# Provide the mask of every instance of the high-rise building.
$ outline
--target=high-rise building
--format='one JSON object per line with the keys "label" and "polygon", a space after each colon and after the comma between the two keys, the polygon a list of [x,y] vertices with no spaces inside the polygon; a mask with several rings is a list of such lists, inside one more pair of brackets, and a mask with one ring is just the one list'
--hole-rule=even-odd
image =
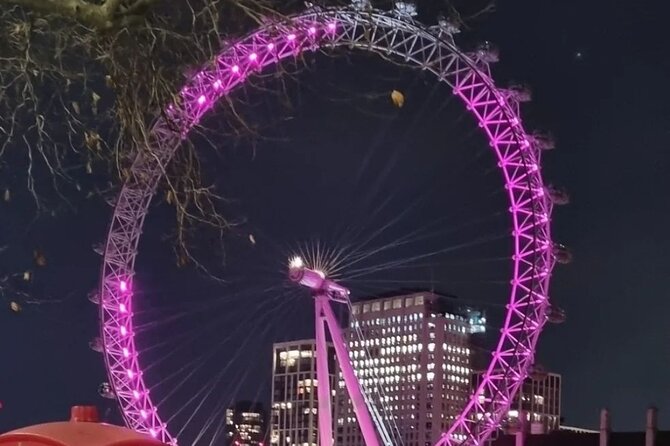
{"label": "high-rise building", "polygon": [[[526,431],[538,434],[551,432],[560,429],[561,413],[561,374],[542,372],[525,380],[511,405],[507,417],[503,420],[502,427],[503,432],[511,433],[517,430],[519,426],[523,426]],[[477,389],[484,372],[480,371],[473,374],[473,392]],[[519,416],[526,416],[525,422],[520,422]]]}
{"label": "high-rise building", "polygon": [[[275,446],[317,446],[319,441],[318,428],[318,395],[317,388],[319,384],[316,375],[316,340],[301,340],[273,344],[273,361],[271,443]],[[332,344],[328,344],[328,365],[330,373],[330,384],[331,392],[335,394],[336,370],[335,354]]]}
{"label": "high-rise building", "polygon": [[226,410],[226,428],[227,442],[228,446],[263,446],[265,441],[266,431],[266,413],[262,404],[249,401],[241,401]]}
{"label": "high-rise building", "polygon": [[[471,395],[471,349],[468,342],[471,334],[482,330],[481,314],[469,312],[454,305],[453,298],[433,292],[423,291],[392,295],[354,303],[347,333],[351,359],[359,380],[377,407],[387,407],[388,413],[380,408],[380,415],[390,420],[393,431],[402,436],[405,446],[431,446],[451,424]],[[360,446],[364,445],[349,398],[340,378],[338,386],[335,416],[335,434],[337,446]]]}

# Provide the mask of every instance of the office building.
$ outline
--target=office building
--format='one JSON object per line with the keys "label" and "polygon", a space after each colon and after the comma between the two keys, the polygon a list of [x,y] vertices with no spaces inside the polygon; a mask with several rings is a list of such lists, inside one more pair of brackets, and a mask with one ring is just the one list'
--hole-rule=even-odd
{"label": "office building", "polygon": [[241,401],[226,410],[226,426],[227,444],[230,446],[264,446],[265,438],[267,432],[266,425],[266,412],[261,404],[248,401]]}
{"label": "office building", "polygon": [[[381,416],[389,421],[394,436],[401,435],[406,446],[431,446],[458,416],[471,394],[471,367],[472,353],[469,343],[470,336],[483,330],[486,321],[481,314],[456,306],[455,298],[428,291],[415,291],[390,295],[354,303],[347,333],[351,359],[360,382],[377,407],[382,407]],[[338,383],[335,417],[335,436],[337,446],[364,446],[354,413],[341,378]]]}
{"label": "office building", "polygon": [[[548,433],[559,429],[561,417],[561,375],[547,372],[542,372],[526,379],[519,390],[501,427],[503,432],[513,433],[522,425],[527,432],[537,434]],[[473,392],[477,389],[481,378],[485,372],[480,371],[473,374]],[[519,420],[519,416],[526,416],[526,421]]]}
{"label": "office building", "polygon": [[[317,446],[319,441],[318,430],[318,396],[317,388],[319,384],[316,375],[316,341],[311,339],[279,343],[273,345],[272,409],[270,440],[273,446]],[[331,343],[328,348],[330,383],[333,395],[335,387],[336,366],[335,353]]]}

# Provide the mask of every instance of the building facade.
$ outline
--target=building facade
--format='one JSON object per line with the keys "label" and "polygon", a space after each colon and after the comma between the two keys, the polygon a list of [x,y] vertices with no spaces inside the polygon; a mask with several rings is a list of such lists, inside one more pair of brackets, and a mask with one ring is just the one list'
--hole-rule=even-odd
{"label": "building facade", "polygon": [[[654,406],[647,408],[646,423],[639,425],[645,429],[638,431],[616,432],[611,430],[610,419],[610,412],[606,409],[602,409],[600,413],[600,422],[597,430],[562,426],[559,430],[555,430],[544,434],[529,434],[520,429],[513,435],[504,435],[492,442],[492,446],[670,446],[670,431],[662,431],[658,429],[658,411]],[[641,422],[644,417],[640,416]]]}
{"label": "building facade", "polygon": [[[469,345],[469,338],[472,332],[481,329],[481,321],[473,322],[472,314],[454,307],[452,298],[432,292],[414,292],[367,300],[353,304],[347,334],[350,356],[359,380],[376,407],[386,407],[386,411],[380,409],[380,416],[388,420],[392,437],[402,436],[405,446],[431,446],[456,418],[471,395],[471,364],[472,352]],[[335,413],[335,436],[337,446],[365,446],[344,384],[340,378],[338,383]]]}
{"label": "building facade", "polygon": [[267,433],[266,422],[266,412],[261,404],[248,401],[241,401],[226,410],[226,426],[227,444],[230,446],[264,446],[265,438]]}
{"label": "building facade", "polygon": [[[316,377],[316,345],[315,340],[301,340],[273,344],[272,409],[270,440],[273,446],[317,446],[319,441],[318,424],[318,381]],[[330,378],[330,384],[333,395],[336,382],[336,365],[335,354],[332,344],[328,344],[328,351]]]}
{"label": "building facade", "polygon": [[[537,434],[548,433],[559,429],[561,421],[561,374],[546,372],[525,380],[511,405],[507,417],[503,420],[502,431],[508,433],[513,433],[522,425],[527,432]],[[480,371],[473,373],[473,391],[476,390],[484,372]],[[526,416],[525,422],[520,422],[519,417]]]}

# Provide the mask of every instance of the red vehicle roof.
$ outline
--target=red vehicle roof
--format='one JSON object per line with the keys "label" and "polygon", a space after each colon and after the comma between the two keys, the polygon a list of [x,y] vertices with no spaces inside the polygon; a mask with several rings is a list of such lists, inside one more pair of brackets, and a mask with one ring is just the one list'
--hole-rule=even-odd
{"label": "red vehicle roof", "polygon": [[138,433],[132,430],[117,426],[97,422],[97,412],[94,408],[78,406],[72,409],[72,420],[63,422],[54,422],[36,425],[16,430],[0,435],[0,446],[166,446],[148,435]]}

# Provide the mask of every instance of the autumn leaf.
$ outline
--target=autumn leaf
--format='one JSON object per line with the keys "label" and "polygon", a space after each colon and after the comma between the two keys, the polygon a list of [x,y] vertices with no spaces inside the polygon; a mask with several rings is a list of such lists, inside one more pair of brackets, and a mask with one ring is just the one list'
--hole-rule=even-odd
{"label": "autumn leaf", "polygon": [[93,92],[92,92],[92,110],[94,115],[97,115],[98,109],[98,102],[100,99],[101,98],[97,93]]}
{"label": "autumn leaf", "polygon": [[101,139],[100,135],[94,131],[86,131],[84,134],[85,143],[88,149],[94,151],[100,151],[101,149],[100,143]]}
{"label": "autumn leaf", "polygon": [[394,89],[391,93],[391,99],[393,103],[396,107],[401,108],[404,104],[405,99],[403,94],[399,91]]}
{"label": "autumn leaf", "polygon": [[46,266],[47,265],[47,261],[46,257],[42,251],[38,250],[34,250],[34,254],[33,252],[35,262],[37,266],[42,267]]}

